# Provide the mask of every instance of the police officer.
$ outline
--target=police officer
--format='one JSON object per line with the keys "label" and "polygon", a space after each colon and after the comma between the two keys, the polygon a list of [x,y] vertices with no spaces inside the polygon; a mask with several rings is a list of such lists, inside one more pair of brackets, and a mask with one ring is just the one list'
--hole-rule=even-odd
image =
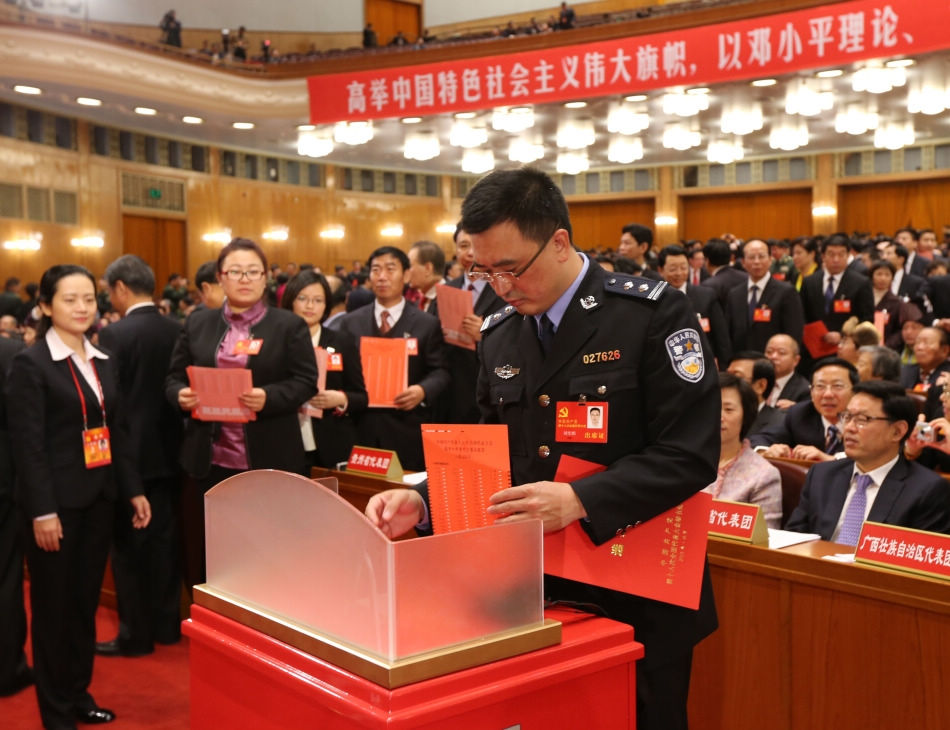
{"label": "police officer", "polygon": [[[484,422],[508,424],[513,487],[494,494],[488,511],[504,522],[542,518],[545,532],[556,531],[577,520],[596,545],[675,506],[715,479],[719,450],[719,391],[716,374],[688,299],[662,282],[605,272],[573,247],[566,202],[550,178],[538,170],[524,168],[494,172],[478,182],[463,202],[461,227],[471,235],[476,258],[471,275],[488,279],[507,305],[484,320],[478,400]],[[637,668],[637,727],[649,730],[687,728],[686,705],[693,645],[717,627],[708,571],[704,572],[699,610],[692,610],[546,575],[545,594],[552,599],[596,604],[610,617],[633,625],[647,652]],[[388,535],[398,535],[427,518],[423,491],[391,490],[375,496],[367,506],[367,516]],[[560,457],[566,454],[606,466],[606,471],[568,483],[553,481]],[[601,429],[578,429],[579,436],[565,436],[562,412],[582,418],[593,407],[601,408]]]}

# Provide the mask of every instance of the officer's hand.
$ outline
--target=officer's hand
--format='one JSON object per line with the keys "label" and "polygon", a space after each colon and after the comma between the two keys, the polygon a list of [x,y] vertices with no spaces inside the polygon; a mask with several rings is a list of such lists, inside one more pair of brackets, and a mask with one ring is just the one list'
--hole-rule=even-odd
{"label": "officer's hand", "polygon": [[834,456],[826,453],[812,445],[796,445],[792,452],[792,457],[797,459],[817,461],[827,461],[834,460]]}
{"label": "officer's hand", "polygon": [[420,385],[410,385],[408,389],[396,395],[394,399],[394,405],[397,410],[410,411],[420,404],[425,399],[425,391]]}
{"label": "officer's hand", "polygon": [[572,522],[587,516],[586,511],[569,483],[544,481],[526,484],[506,489],[491,495],[488,513],[497,517],[496,522],[500,523],[521,521],[531,519],[542,519],[545,533],[552,532],[562,529]]}
{"label": "officer's hand", "polygon": [[414,490],[402,488],[388,490],[375,494],[369,501],[365,509],[365,514],[372,524],[382,531],[388,538],[394,538],[406,533],[422,520],[425,515],[424,503],[420,494]]}

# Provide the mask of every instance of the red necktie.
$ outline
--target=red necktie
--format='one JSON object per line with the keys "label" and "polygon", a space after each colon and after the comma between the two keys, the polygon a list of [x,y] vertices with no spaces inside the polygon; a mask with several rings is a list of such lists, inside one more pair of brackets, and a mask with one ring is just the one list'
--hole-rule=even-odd
{"label": "red necktie", "polygon": [[379,330],[381,334],[387,334],[391,329],[390,314],[387,310],[383,310],[380,315],[380,325]]}

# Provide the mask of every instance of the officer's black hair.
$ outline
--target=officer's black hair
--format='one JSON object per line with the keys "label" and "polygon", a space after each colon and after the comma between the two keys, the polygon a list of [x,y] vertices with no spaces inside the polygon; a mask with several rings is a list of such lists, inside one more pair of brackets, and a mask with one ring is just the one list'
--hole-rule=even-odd
{"label": "officer's black hair", "polygon": [[497,170],[480,179],[466,196],[462,205],[462,215],[459,227],[471,234],[480,234],[501,223],[510,222],[516,227],[523,237],[544,246],[556,230],[565,228],[573,244],[573,235],[567,205],[562,193],[549,176],[536,168],[523,167],[517,169]]}
{"label": "officer's black hair", "polygon": [[909,255],[908,249],[904,245],[894,242],[888,243],[888,247],[893,247],[896,255],[898,257],[905,263]]}
{"label": "officer's black hair", "polygon": [[401,265],[403,271],[406,271],[410,266],[408,258],[405,252],[398,248],[393,246],[382,246],[373,251],[369,256],[366,263],[367,269],[371,269],[373,260],[386,255],[390,255],[397,259]]}
{"label": "officer's black hair", "polygon": [[900,233],[905,232],[909,233],[915,241],[919,239],[919,234],[914,228],[910,227],[902,227],[895,232],[894,236],[895,240]]}
{"label": "officer's black hair", "polygon": [[851,239],[846,233],[835,233],[824,240],[821,245],[821,253],[824,255],[829,247],[834,246],[843,247],[850,252],[851,248]]}
{"label": "officer's black hair", "polygon": [[835,356],[830,356],[821,359],[816,362],[812,371],[812,378],[821,369],[830,366],[836,366],[841,367],[847,370],[850,382],[852,386],[856,385],[859,381],[859,376],[857,371],[853,364],[842,358]]}
{"label": "officer's black hair", "polygon": [[728,242],[720,238],[711,238],[705,245],[703,249],[704,255],[711,266],[719,267],[729,265],[731,257],[731,250]]}
{"label": "officer's black hair", "polygon": [[766,380],[765,394],[770,393],[775,383],[775,371],[773,363],[764,356],[763,352],[748,350],[736,352],[730,360],[730,365],[737,360],[751,360],[753,363],[751,378],[753,383],[761,379]]}

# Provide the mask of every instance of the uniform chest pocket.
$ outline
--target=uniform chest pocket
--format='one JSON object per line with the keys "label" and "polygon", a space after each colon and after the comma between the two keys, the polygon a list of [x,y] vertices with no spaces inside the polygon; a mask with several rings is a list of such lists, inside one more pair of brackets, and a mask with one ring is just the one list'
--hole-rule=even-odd
{"label": "uniform chest pocket", "polygon": [[520,383],[499,383],[491,386],[490,389],[491,400],[492,404],[501,409],[508,405],[520,403],[524,395],[524,386]]}
{"label": "uniform chest pocket", "polygon": [[585,373],[569,377],[568,386],[570,399],[578,399],[582,396],[589,400],[607,400],[619,393],[630,394],[626,392],[636,390],[639,386],[636,368],[628,367],[602,371],[595,373]]}
{"label": "uniform chest pocket", "polygon": [[525,386],[520,383],[499,383],[490,386],[490,394],[491,402],[495,407],[499,423],[507,424],[509,431],[509,450],[513,456],[522,456],[526,455],[524,410],[525,400]]}

